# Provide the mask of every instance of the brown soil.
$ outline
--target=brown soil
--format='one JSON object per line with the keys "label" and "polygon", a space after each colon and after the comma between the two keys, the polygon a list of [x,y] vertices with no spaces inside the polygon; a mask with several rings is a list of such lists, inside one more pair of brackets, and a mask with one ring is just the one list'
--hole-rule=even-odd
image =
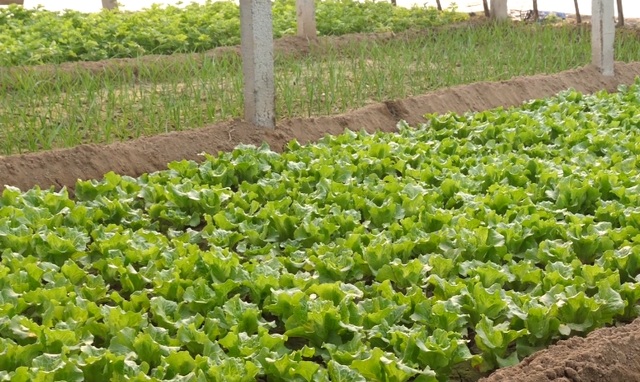
{"label": "brown soil", "polygon": [[108,145],[82,145],[74,148],[19,155],[0,157],[0,190],[6,185],[27,189],[37,185],[43,188],[65,186],[72,192],[77,179],[98,179],[110,171],[125,175],[138,176],[144,173],[165,169],[168,162],[184,159],[200,161],[202,152],[216,154],[221,151],[230,151],[239,143],[259,145],[265,141],[276,151],[281,151],[284,145],[294,139],[304,143],[317,140],[326,134],[341,134],[345,129],[395,132],[397,121],[404,120],[413,125],[426,122],[423,116],[427,113],[482,111],[490,108],[516,106],[527,100],[554,95],[558,92],[572,87],[581,92],[590,93],[603,89],[615,92],[619,84],[632,84],[636,76],[640,76],[640,63],[616,63],[616,78],[607,78],[600,76],[596,68],[589,66],[552,75],[541,75],[517,78],[496,83],[483,82],[440,90],[424,95],[386,103],[371,105],[343,115],[314,118],[298,118],[280,121],[275,130],[258,129],[240,120],[220,123],[185,132],[162,134],[133,141]]}
{"label": "brown soil", "polygon": [[527,382],[640,382],[640,319],[628,325],[615,328],[605,328],[593,332],[585,338],[576,337],[562,341],[548,349],[540,351],[525,359],[519,364],[513,367],[499,370],[487,378],[481,379],[480,382],[508,382],[512,381]]}

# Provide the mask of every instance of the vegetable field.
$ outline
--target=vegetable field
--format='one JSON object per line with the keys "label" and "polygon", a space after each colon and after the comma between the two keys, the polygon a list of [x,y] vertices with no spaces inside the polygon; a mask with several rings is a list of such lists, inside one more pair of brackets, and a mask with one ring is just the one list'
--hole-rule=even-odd
{"label": "vegetable field", "polygon": [[[33,65],[74,61],[90,61],[157,54],[189,53],[205,51],[216,47],[240,44],[240,7],[232,1],[208,2],[203,4],[192,3],[184,8],[173,6],[162,7],[157,5],[139,12],[104,11],[90,14],[69,10],[65,12],[53,12],[42,9],[26,9],[13,5],[0,11],[0,66]],[[316,15],[318,35],[340,35],[348,33],[377,32],[398,32],[413,28],[425,28],[448,24],[468,19],[469,15],[457,12],[453,9],[439,11],[434,7],[414,7],[410,9],[394,6],[387,2],[343,0],[324,0],[318,2]],[[273,29],[275,38],[296,34],[296,15],[295,0],[278,0],[273,3]]]}
{"label": "vegetable field", "polygon": [[530,101],[521,107],[458,115],[431,115],[429,125],[413,128],[402,124],[399,134],[346,133],[303,146],[293,141],[281,155],[266,147],[240,146],[233,152],[206,156],[204,163],[172,162],[167,169],[135,179],[110,173],[101,181],[78,181],[75,199],[63,191],[5,189],[0,200],[0,360],[0,381],[386,381],[446,381],[455,365],[467,362],[482,372],[517,363],[519,359],[566,336],[583,335],[602,326],[635,318],[640,294],[639,267],[640,202],[638,198],[640,139],[640,82],[617,93],[586,95],[570,90],[551,98]]}
{"label": "vegetable field", "polygon": [[[568,25],[556,27],[518,24],[495,25],[483,24],[399,34],[394,38],[382,39],[332,38],[317,46],[286,45],[286,40],[279,40],[284,46],[275,59],[276,113],[278,119],[321,116],[347,112],[370,104],[418,95],[438,89],[481,81],[502,81],[518,76],[560,72],[586,65],[590,60],[591,30]],[[215,59],[202,55],[179,59],[170,56],[151,62],[137,62],[90,70],[80,65],[72,71],[59,66],[49,71],[26,68],[0,72],[0,156],[72,147],[87,143],[112,143],[173,131],[184,131],[243,116],[243,77],[240,57],[229,54]],[[619,31],[616,37],[616,61],[630,62],[640,60],[640,41],[634,31]],[[310,54],[300,57],[299,51],[306,48]],[[542,54],[553,49],[553,55]]]}

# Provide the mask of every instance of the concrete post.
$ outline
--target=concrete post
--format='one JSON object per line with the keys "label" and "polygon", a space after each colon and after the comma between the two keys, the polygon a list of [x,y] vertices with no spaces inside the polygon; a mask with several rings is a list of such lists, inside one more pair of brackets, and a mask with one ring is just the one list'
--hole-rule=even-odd
{"label": "concrete post", "polygon": [[491,0],[490,5],[490,10],[491,18],[495,20],[505,20],[509,18],[507,3],[507,0]]}
{"label": "concrete post", "polygon": [[613,0],[592,0],[592,64],[599,68],[601,72],[604,76],[614,76],[614,39],[615,35],[614,8]]}
{"label": "concrete post", "polygon": [[312,38],[317,36],[315,13],[315,4],[314,0],[296,0],[297,16],[297,30],[298,36]]}
{"label": "concrete post", "polygon": [[102,7],[105,9],[109,9],[109,10],[118,8],[117,7],[117,0],[102,0]]}
{"label": "concrete post", "polygon": [[241,42],[242,63],[244,78],[244,115],[246,121],[260,127],[275,129],[275,93],[274,70],[274,50],[272,16],[272,5],[271,0],[240,0]]}

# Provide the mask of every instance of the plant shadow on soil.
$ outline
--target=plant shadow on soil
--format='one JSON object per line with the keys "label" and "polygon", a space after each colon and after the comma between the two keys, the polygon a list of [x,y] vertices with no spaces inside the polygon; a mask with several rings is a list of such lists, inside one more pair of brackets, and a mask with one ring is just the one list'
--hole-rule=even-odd
{"label": "plant shadow on soil", "polygon": [[[420,96],[384,103],[373,104],[346,114],[314,118],[296,118],[279,121],[275,130],[258,129],[238,119],[184,132],[163,134],[111,145],[82,145],[70,149],[54,150],[37,153],[0,157],[0,191],[7,185],[25,190],[37,186],[41,188],[66,187],[72,196],[76,180],[81,179],[100,179],[106,172],[113,171],[122,175],[136,176],[164,169],[169,162],[184,159],[202,162],[201,152],[213,153],[230,151],[240,143],[259,145],[266,141],[274,151],[281,152],[286,144],[294,139],[302,143],[313,142],[327,134],[342,134],[345,129],[392,132],[397,131],[397,123],[402,120],[414,126],[428,121],[423,116],[430,113],[481,111],[498,107],[517,106],[528,100],[547,97],[569,88],[585,93],[592,93],[603,89],[613,93],[620,84],[632,84],[640,72],[640,62],[628,63],[616,63],[616,77],[603,77],[595,67],[589,66],[557,74],[521,77],[495,83],[483,82],[441,90]],[[477,372],[467,363],[455,369],[451,380],[458,382],[505,382],[509,381],[526,382],[640,382],[640,319],[628,325],[597,330],[584,338],[574,337],[527,357],[517,366],[499,370],[487,377]],[[309,43],[295,38],[287,38],[277,43],[294,52],[303,53]],[[123,65],[121,60],[108,63],[82,63],[99,71],[110,65]],[[338,45],[349,37],[334,38]]]}

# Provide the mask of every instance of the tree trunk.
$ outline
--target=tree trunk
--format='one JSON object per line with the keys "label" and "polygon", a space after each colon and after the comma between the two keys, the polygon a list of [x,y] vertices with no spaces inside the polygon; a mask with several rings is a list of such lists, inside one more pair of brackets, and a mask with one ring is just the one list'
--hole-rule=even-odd
{"label": "tree trunk", "polygon": [[539,16],[538,5],[537,0],[533,0],[533,17],[536,22],[539,20]]}
{"label": "tree trunk", "polygon": [[489,18],[490,16],[490,12],[488,4],[488,0],[483,0],[483,5],[485,17]]}
{"label": "tree trunk", "polygon": [[574,0],[575,9],[576,15],[576,20],[578,24],[581,24],[582,20],[581,19],[581,13],[580,15],[578,0]]}
{"label": "tree trunk", "polygon": [[498,21],[503,21],[509,19],[508,6],[508,0],[490,0],[490,11],[491,19]]}
{"label": "tree trunk", "polygon": [[624,26],[624,15],[623,11],[622,0],[617,0],[618,14],[618,19],[617,26],[620,27]]}
{"label": "tree trunk", "polygon": [[440,0],[436,0],[437,5],[437,9],[440,11],[442,11],[442,8]]}
{"label": "tree trunk", "polygon": [[109,10],[116,9],[117,7],[117,0],[102,0],[102,7]]}
{"label": "tree trunk", "polygon": [[24,0],[0,0],[0,5],[9,5],[11,4],[24,5]]}

